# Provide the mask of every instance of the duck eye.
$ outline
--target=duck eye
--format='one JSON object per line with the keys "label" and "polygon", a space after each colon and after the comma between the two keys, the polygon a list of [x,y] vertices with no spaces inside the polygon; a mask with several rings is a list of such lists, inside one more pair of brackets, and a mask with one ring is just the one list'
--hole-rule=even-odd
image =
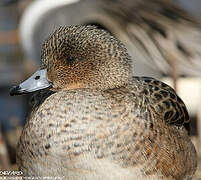
{"label": "duck eye", "polygon": [[40,79],[40,76],[36,76],[35,79],[36,80]]}
{"label": "duck eye", "polygon": [[71,57],[67,57],[66,59],[66,63],[68,63],[68,64],[73,62],[74,60],[75,62],[75,58]]}

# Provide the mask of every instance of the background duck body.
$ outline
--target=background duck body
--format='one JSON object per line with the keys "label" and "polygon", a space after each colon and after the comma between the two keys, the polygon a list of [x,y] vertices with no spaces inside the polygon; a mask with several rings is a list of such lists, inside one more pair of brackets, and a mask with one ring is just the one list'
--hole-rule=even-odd
{"label": "background duck body", "polygon": [[65,179],[171,179],[187,179],[193,176],[196,168],[196,155],[194,147],[191,142],[184,126],[188,129],[188,115],[184,104],[170,87],[162,83],[151,78],[145,78],[134,77],[127,86],[103,91],[90,89],[64,90],[58,92],[51,95],[41,104],[28,120],[18,145],[17,160],[21,170],[28,176],[65,176]]}
{"label": "background duck body", "polygon": [[92,24],[98,25],[102,28],[106,29],[123,42],[129,51],[136,68],[133,69],[136,75],[145,75],[160,78],[162,77],[161,72],[169,76],[172,72],[172,64],[175,63],[177,68],[177,75],[194,76],[200,76],[200,70],[201,66],[200,59],[200,38],[201,36],[200,23],[193,18],[190,14],[178,7],[178,3],[182,0],[175,1],[159,0],[115,0],[87,0],[79,1],[75,0],[65,1],[47,1],[35,1],[26,11],[22,19],[20,29],[20,35],[23,47],[28,57],[34,59],[38,65],[40,61],[40,48],[44,40],[55,28],[61,25]]}

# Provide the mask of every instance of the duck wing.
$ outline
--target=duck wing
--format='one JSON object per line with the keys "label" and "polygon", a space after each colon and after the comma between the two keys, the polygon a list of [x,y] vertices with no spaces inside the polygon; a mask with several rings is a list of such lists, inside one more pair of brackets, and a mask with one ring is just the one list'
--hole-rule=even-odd
{"label": "duck wing", "polygon": [[[190,133],[190,121],[187,109],[184,103],[181,99],[172,88],[164,83],[153,78],[147,77],[134,77],[135,84],[137,84],[137,88],[139,92],[139,94],[143,94],[143,107],[146,107],[147,110],[155,113],[160,114],[161,118],[169,125],[173,125],[179,128],[184,126],[186,130]],[[149,117],[144,117],[145,119]],[[146,115],[146,113],[143,114]]]}

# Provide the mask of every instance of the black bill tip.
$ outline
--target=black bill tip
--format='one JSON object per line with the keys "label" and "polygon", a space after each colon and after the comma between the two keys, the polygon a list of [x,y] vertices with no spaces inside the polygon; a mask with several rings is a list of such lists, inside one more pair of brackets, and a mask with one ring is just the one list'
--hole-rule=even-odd
{"label": "black bill tip", "polygon": [[10,90],[10,96],[19,95],[23,93],[23,92],[20,86],[13,86]]}

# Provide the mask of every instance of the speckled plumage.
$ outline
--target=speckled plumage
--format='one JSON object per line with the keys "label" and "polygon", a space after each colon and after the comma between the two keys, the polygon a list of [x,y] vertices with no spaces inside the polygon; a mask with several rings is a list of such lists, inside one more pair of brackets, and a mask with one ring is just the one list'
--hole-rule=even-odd
{"label": "speckled plumage", "polygon": [[[61,27],[52,34],[45,42],[43,46],[42,61],[42,68],[47,67],[48,72],[48,77],[51,82],[54,78],[54,88],[62,89],[64,85],[68,84],[68,88],[76,88],[73,86],[79,86],[79,88],[93,88],[104,89],[118,87],[128,82],[129,76],[131,76],[131,61],[129,56],[124,45],[108,33],[102,30],[89,26],[86,28],[83,26],[73,26],[70,28]],[[105,60],[110,58],[110,61]],[[99,42],[95,43],[94,41]],[[115,60],[118,58],[118,61]]]}
{"label": "speckled plumage", "polygon": [[189,118],[185,105],[172,88],[161,82],[148,77],[132,77],[130,59],[122,43],[112,37],[107,33],[92,26],[74,26],[60,28],[44,43],[42,59],[42,68],[48,68],[47,72],[48,78],[53,84],[52,90],[56,93],[41,92],[33,98],[34,106],[33,111],[28,119],[18,144],[17,159],[18,164],[25,176],[63,176],[67,179],[107,180],[152,179],[191,179],[196,169],[196,153],[193,144],[188,136],[189,126]]}

